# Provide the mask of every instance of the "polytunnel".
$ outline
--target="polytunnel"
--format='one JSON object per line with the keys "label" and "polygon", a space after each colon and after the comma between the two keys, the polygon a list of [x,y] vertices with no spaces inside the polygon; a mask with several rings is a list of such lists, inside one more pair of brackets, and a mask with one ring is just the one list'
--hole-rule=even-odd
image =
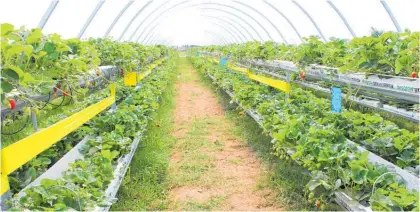
{"label": "polytunnel", "polygon": [[419,116],[419,78],[420,0],[113,0],[0,0],[1,48],[1,210],[58,211],[76,210],[81,211],[255,211],[420,211]]}

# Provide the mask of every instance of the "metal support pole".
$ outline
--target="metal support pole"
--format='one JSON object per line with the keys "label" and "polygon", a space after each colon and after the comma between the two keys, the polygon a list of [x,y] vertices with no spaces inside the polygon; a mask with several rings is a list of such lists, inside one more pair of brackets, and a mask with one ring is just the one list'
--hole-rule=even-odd
{"label": "metal support pole", "polygon": [[297,29],[287,16],[283,13],[277,8],[269,2],[266,0],[263,1],[263,2],[270,6],[273,9],[283,17],[289,24],[293,29],[301,41],[301,42],[305,42],[304,41],[302,37]]}
{"label": "metal support pole", "polygon": [[382,0],[380,1],[383,6],[391,19],[395,27],[398,32],[403,32],[403,31],[395,17],[392,12],[390,8],[386,2],[385,0]]}
{"label": "metal support pole", "polygon": [[97,4],[96,6],[89,17],[86,21],[84,25],[80,31],[78,35],[79,40],[83,35],[86,30],[89,26],[92,21],[102,6],[104,4],[105,0],[100,0]]}
{"label": "metal support pole", "polygon": [[[2,194],[0,198],[1,202],[1,211],[8,211],[9,207],[10,208],[6,202],[6,201],[11,199],[12,197],[11,191],[9,189],[6,193]],[[5,176],[6,178],[7,180],[7,176]],[[8,185],[8,182],[7,183]]]}
{"label": "metal support pole", "polygon": [[328,41],[327,40],[324,35],[320,29],[317,24],[312,17],[298,2],[294,0],[291,1],[305,14],[315,27],[320,35],[324,42]]}
{"label": "metal support pole", "polygon": [[[274,23],[269,19],[262,13],[258,10],[242,2],[238,1],[234,0],[236,1],[232,1],[234,2],[244,6],[254,11],[264,18],[277,32],[280,36],[284,42],[284,43],[288,44],[288,43],[284,36]],[[274,41],[273,38],[272,41]]]}
{"label": "metal support pole", "polygon": [[33,109],[32,107],[30,108],[31,112],[31,117],[33,128],[35,132],[38,131],[37,118],[36,114]]}
{"label": "metal support pole", "polygon": [[52,0],[50,4],[40,21],[38,25],[38,28],[43,29],[45,25],[49,19],[51,15],[55,9],[57,5],[59,2],[59,0]]}
{"label": "metal support pole", "polygon": [[120,12],[116,17],[108,28],[104,36],[104,37],[108,37],[109,34],[113,28],[120,18],[131,5],[133,4],[134,0],[130,0]]}
{"label": "metal support pole", "polygon": [[[291,72],[286,72],[286,80],[290,87],[291,78],[290,73]],[[287,94],[286,92],[286,98],[288,99],[290,97],[288,92]]]}
{"label": "metal support pole", "polygon": [[353,37],[356,37],[356,35],[351,27],[344,16],[341,12],[334,4],[331,0],[327,0],[328,3],[335,11],[340,17]]}
{"label": "metal support pole", "polygon": [[129,22],[121,34],[118,40],[121,41],[123,37],[136,18],[140,15],[143,10],[149,6],[152,1],[149,1],[139,10],[138,11]]}

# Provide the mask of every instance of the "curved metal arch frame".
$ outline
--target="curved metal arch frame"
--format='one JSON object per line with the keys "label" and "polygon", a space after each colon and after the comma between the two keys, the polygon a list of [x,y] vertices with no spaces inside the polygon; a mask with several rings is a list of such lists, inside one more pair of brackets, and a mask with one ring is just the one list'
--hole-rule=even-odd
{"label": "curved metal arch frame", "polygon": [[230,22],[218,17],[207,15],[200,15],[203,17],[211,18],[219,20],[229,25],[237,31],[242,36],[243,40],[243,42],[246,42],[247,40],[246,36],[242,33],[242,31],[238,29],[235,25]]}
{"label": "curved metal arch frame", "polygon": [[[204,30],[203,32],[215,37],[217,42],[222,45],[229,45],[229,41],[228,43],[225,38],[222,36],[218,34],[217,33],[210,30]],[[159,43],[165,43],[166,40],[164,39],[160,39],[156,37],[153,40],[152,38],[151,45],[155,45]]]}
{"label": "curved metal arch frame", "polygon": [[276,7],[272,4],[266,0],[264,0],[262,1],[266,4],[282,16],[289,24],[295,32],[299,38],[301,42],[305,42],[304,41],[301,35],[295,26],[287,16]]}
{"label": "curved metal arch frame", "polygon": [[[225,13],[231,16],[235,17],[248,25],[260,39],[260,41],[262,41],[264,40],[259,32],[248,22],[239,16],[229,11],[217,8],[203,7],[199,7],[200,9],[205,10],[213,10]],[[246,31],[253,40],[257,40],[259,39],[255,39],[253,35],[249,32],[247,28],[246,28],[238,22],[235,22],[245,31]],[[230,18],[229,18],[232,22],[234,20]],[[198,6],[196,5],[189,5],[192,6]]]}
{"label": "curved metal arch frame", "polygon": [[380,1],[382,5],[386,11],[388,15],[393,23],[395,27],[398,32],[403,32],[403,31],[400,25],[399,24],[399,23],[392,12],[391,8],[388,5],[385,0],[382,0]]}
{"label": "curved metal arch frame", "polygon": [[[215,38],[219,41],[216,41],[223,45],[229,45],[229,42],[226,41],[226,37],[225,39],[222,35],[216,34],[218,33],[211,31],[209,28],[208,30],[204,30],[203,32],[211,35],[212,36],[217,37]],[[158,42],[160,41],[157,39],[153,39],[156,40],[156,43],[151,42],[152,45],[154,45]]]}
{"label": "curved metal arch frame", "polygon": [[[231,35],[233,39],[232,40],[234,41],[230,43],[240,43],[241,41],[241,39],[238,39],[234,33],[231,33],[233,32],[229,30],[225,27],[217,23],[211,23],[219,27]],[[148,40],[144,42],[143,41],[140,43],[144,43],[146,46],[150,40],[150,36],[149,38],[145,40]],[[154,32],[152,30],[159,25],[157,24],[159,23],[157,23],[150,32]],[[146,37],[148,36],[147,34]]]}
{"label": "curved metal arch frame", "polygon": [[102,8],[102,6],[105,2],[105,0],[100,0],[96,5],[94,9],[88,18],[83,26],[79,32],[78,37],[80,40],[86,30],[89,26],[92,21],[96,15],[98,11]]}
{"label": "curved metal arch frame", "polygon": [[[45,26],[60,0],[52,0],[52,1],[41,19],[38,25],[38,27],[42,29]],[[105,0],[100,0],[96,6],[80,31],[78,37],[81,38],[93,19],[96,15],[99,10],[102,6]],[[385,0],[380,0],[381,3],[391,19],[394,25],[398,32],[403,32],[399,24]],[[298,3],[294,0],[291,0],[310,20],[316,28],[319,34],[320,34],[324,41],[326,41],[325,37],[314,20],[312,18],[308,12]],[[131,20],[127,25],[119,39],[120,41],[124,35],[133,22],[144,9],[149,6],[152,0],[150,0],[143,6]],[[288,18],[279,10],[265,0],[262,1],[269,5],[281,15],[286,19],[301,39],[302,40],[301,36],[297,30]],[[352,30],[350,26],[346,24],[346,19],[330,0],[327,1],[330,5],[338,14],[346,25],[350,32]],[[163,4],[158,7],[145,18],[139,25],[132,35],[129,40],[133,37],[145,20],[156,11],[163,6]],[[204,4],[212,4],[221,5],[223,4],[211,3],[201,3]],[[249,23],[241,18],[244,22],[250,25]],[[355,37],[354,31],[352,34]],[[124,10],[121,15],[125,13]],[[256,31],[252,26],[251,28]],[[264,28],[260,23],[260,26]],[[243,13],[240,9],[239,11]],[[267,34],[271,37],[269,33]],[[260,35],[261,40],[263,40],[261,37]]]}
{"label": "curved metal arch frame", "polygon": [[[231,43],[235,43],[245,42],[246,40],[247,39],[243,40],[239,38],[238,34],[236,34],[236,32],[231,29],[228,29],[219,24],[215,23],[211,23],[218,26],[221,28],[222,28],[231,35],[233,39],[232,39]],[[154,31],[153,31],[158,25],[159,27],[160,22],[157,22],[152,28],[150,31],[149,29],[148,35],[147,33],[141,43],[147,44],[150,39],[146,39],[151,36],[149,35],[154,33]]]}
{"label": "curved metal arch frame", "polygon": [[155,8],[152,12],[147,15],[137,27],[130,37],[129,38],[128,40],[131,41],[134,36],[137,32],[141,26],[148,18],[149,17],[153,14],[164,5],[168,2],[162,2],[164,3],[160,5]]}
{"label": "curved metal arch frame", "polygon": [[108,37],[109,34],[113,28],[119,20],[121,17],[125,12],[134,2],[134,0],[129,0],[131,1],[128,1],[126,5],[124,7],[114,19],[112,23],[111,23],[103,37]]}
{"label": "curved metal arch frame", "polygon": [[273,22],[266,17],[268,16],[266,16],[258,10],[242,2],[235,0],[233,2],[244,6],[260,15],[261,16],[275,29],[280,36],[284,43],[288,44],[288,43],[283,34]]}
{"label": "curved metal arch frame", "polygon": [[225,38],[220,35],[217,34],[217,33],[206,30],[204,32],[213,36],[217,37],[220,43],[225,45],[229,45],[229,44],[225,39]]}
{"label": "curved metal arch frame", "polygon": [[[245,31],[248,33],[251,38],[251,39],[255,40],[257,40],[253,38],[251,33],[249,33],[249,31],[244,27],[238,23],[237,24],[241,26],[242,26],[242,27],[244,30]],[[214,9],[218,11],[221,11],[232,14],[233,13],[231,13],[227,11],[222,10],[215,8],[204,8],[207,9]],[[244,20],[242,19],[238,16],[237,17],[246,23],[251,27],[253,28],[252,25],[251,25]],[[246,41],[246,38],[238,28],[237,31],[241,33],[245,39]],[[190,7],[195,6],[197,5],[190,5],[186,8]],[[159,21],[157,24],[156,22],[156,25],[160,23]],[[233,19],[229,19],[232,21],[233,21]]]}
{"label": "curved metal arch frame", "polygon": [[[271,36],[268,32],[267,29],[254,18],[248,14],[241,10],[233,7],[229,5],[226,5],[217,3],[201,2],[203,3],[194,4],[194,6],[205,5],[215,5],[220,6],[227,7],[234,10],[239,12],[250,18],[254,21],[264,30],[271,40],[273,40]],[[144,33],[147,28],[157,19],[161,17],[163,14],[172,9],[186,2],[191,0],[187,0],[187,1],[182,2],[172,6],[158,15],[157,17],[147,25],[139,36],[136,40],[136,43]],[[149,16],[143,21],[144,22]],[[261,40],[263,41],[262,37]],[[193,6],[192,4],[191,6]]]}
{"label": "curved metal arch frame", "polygon": [[155,35],[155,31],[153,31],[153,33],[151,35],[144,44],[145,45],[147,45],[149,41],[153,40],[152,39]]}
{"label": "curved metal arch frame", "polygon": [[49,6],[45,12],[38,25],[38,28],[43,29],[45,25],[48,21],[53,12],[56,8],[59,2],[59,0],[52,0]]}
{"label": "curved metal arch frame", "polygon": [[227,32],[231,35],[233,39],[232,38],[233,42],[230,43],[235,43],[236,40],[236,43],[240,43],[240,40],[237,39],[232,32],[223,26],[217,23],[211,23],[221,28]]}
{"label": "curved metal arch frame", "polygon": [[318,25],[309,13],[295,0],[292,0],[293,3],[303,12],[312,23],[315,27],[317,30],[319,34],[325,43],[327,41],[324,35]]}
{"label": "curved metal arch frame", "polygon": [[121,41],[125,34],[136,18],[140,15],[142,11],[148,7],[152,2],[152,0],[151,0],[147,2],[145,2],[147,3],[143,5],[132,18],[128,23],[121,34],[118,40]]}
{"label": "curved metal arch frame", "polygon": [[[139,39],[140,39],[146,30],[147,29],[151,26],[151,24],[165,13],[183,4],[187,3],[192,0],[187,0],[183,1],[171,6],[157,15],[153,20],[146,25],[139,35],[136,40],[137,43]],[[150,16],[152,14],[159,8],[157,8],[153,13],[149,14],[150,15],[146,17],[142,23],[147,20]],[[145,35],[141,43],[143,43],[146,37]],[[149,32],[150,34],[150,31]]]}
{"label": "curved metal arch frame", "polygon": [[335,11],[339,16],[349,31],[350,33],[353,37],[353,38],[357,36],[356,35],[349,23],[347,21],[343,14],[341,12],[335,5],[331,0],[327,0],[327,2]]}
{"label": "curved metal arch frame", "polygon": [[[256,20],[256,19],[245,12],[237,8],[233,7],[229,5],[226,5],[218,3],[210,3],[205,2],[200,4],[201,5],[216,5],[229,8],[239,12],[242,14],[243,14],[252,20],[256,23],[257,23],[257,25],[261,27],[271,40],[274,40],[271,36],[270,34],[264,26]],[[263,42],[263,39],[262,40]]]}

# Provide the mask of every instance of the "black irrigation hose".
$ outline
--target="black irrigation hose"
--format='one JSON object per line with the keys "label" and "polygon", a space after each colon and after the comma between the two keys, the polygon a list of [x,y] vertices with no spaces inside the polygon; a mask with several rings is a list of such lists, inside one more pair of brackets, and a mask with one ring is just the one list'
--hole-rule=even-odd
{"label": "black irrigation hose", "polygon": [[51,92],[49,92],[48,95],[48,99],[46,101],[42,101],[40,102],[44,102],[46,103],[42,106],[37,108],[40,110],[44,109],[48,104],[48,103],[51,99]]}
{"label": "black irrigation hose", "polygon": [[[26,115],[26,120],[22,127],[17,130],[16,132],[8,133],[3,132],[3,125],[1,125],[1,134],[4,135],[12,135],[20,132],[28,125],[29,121],[29,116],[31,116],[31,113],[30,115]],[[17,112],[12,114],[14,119],[16,117],[16,113],[22,112],[23,111],[19,111]],[[28,102],[28,103],[32,109],[33,106],[31,102]],[[3,119],[6,117],[2,117],[2,121],[3,123]],[[26,102],[25,100],[24,102]]]}
{"label": "black irrigation hose", "polygon": [[73,96],[73,91],[72,87],[68,84],[69,91],[70,95],[68,96],[64,96],[63,100],[64,102],[65,97],[69,97],[70,98],[68,102],[62,105],[63,106],[65,106],[71,103],[73,99],[72,94]]}
{"label": "black irrigation hose", "polygon": [[47,103],[51,105],[55,106],[57,106],[52,108],[53,110],[59,108],[62,104],[64,101],[64,96],[61,97],[63,97],[61,102],[59,103],[61,104],[56,105],[48,101]]}
{"label": "black irrigation hose", "polygon": [[15,132],[9,132],[5,133],[3,130],[3,125],[0,126],[2,126],[1,129],[1,134],[4,135],[12,135],[16,134],[20,132],[28,125],[29,121],[29,116],[31,115],[26,115],[26,120],[22,127],[20,128]]}

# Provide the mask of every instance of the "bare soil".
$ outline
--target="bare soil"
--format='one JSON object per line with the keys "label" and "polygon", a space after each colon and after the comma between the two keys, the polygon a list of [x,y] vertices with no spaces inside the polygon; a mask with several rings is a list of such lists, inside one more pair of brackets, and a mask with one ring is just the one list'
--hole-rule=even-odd
{"label": "bare soil", "polygon": [[177,139],[169,167],[169,180],[171,188],[169,195],[169,209],[176,210],[198,210],[202,209],[211,210],[258,210],[265,211],[282,210],[280,206],[275,203],[275,192],[267,188],[262,188],[258,186],[261,179],[267,176],[263,167],[262,162],[248,146],[244,140],[234,134],[235,128],[233,123],[225,117],[223,109],[216,96],[210,88],[206,87],[190,64],[184,64],[181,69],[176,86],[177,91],[174,124],[175,128],[172,133]]}

